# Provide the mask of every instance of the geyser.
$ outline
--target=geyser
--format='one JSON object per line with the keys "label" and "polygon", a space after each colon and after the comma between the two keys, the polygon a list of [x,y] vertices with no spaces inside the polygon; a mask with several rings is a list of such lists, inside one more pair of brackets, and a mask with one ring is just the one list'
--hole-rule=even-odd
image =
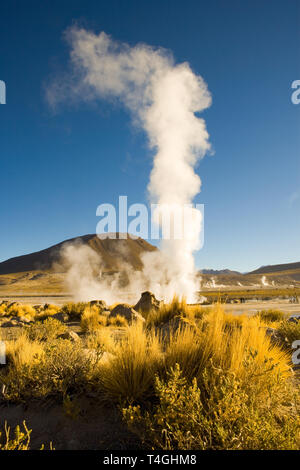
{"label": "geyser", "polygon": [[[154,150],[154,159],[148,189],[151,202],[169,208],[170,216],[175,217],[176,206],[191,204],[194,198],[200,190],[201,180],[194,170],[196,164],[210,148],[209,137],[204,120],[195,114],[209,107],[211,103],[211,96],[203,79],[192,71],[188,63],[175,64],[172,54],[162,49],[140,44],[133,47],[115,41],[103,31],[98,35],[84,29],[72,28],[66,34],[71,47],[71,61],[73,69],[69,79],[62,84],[55,83],[48,91],[48,99],[52,105],[72,95],[81,99],[92,100],[116,97],[131,111],[134,124],[143,128],[147,133],[150,147]],[[179,239],[162,240],[160,247],[162,254],[148,253],[144,256],[144,271],[129,274],[131,292],[138,288],[137,297],[142,290],[149,289],[154,292],[156,296],[169,299],[176,293],[192,301],[198,288],[193,253],[199,248],[200,232],[202,228],[201,213],[191,207],[187,218],[184,233],[190,234]],[[107,288],[97,279],[98,296],[105,297],[103,290]],[[159,223],[159,212],[156,221]],[[72,274],[74,280],[74,268]]]}

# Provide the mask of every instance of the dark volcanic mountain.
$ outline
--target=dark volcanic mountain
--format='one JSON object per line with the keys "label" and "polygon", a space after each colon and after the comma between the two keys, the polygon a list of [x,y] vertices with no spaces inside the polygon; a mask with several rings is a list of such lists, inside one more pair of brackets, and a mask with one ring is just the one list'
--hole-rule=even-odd
{"label": "dark volcanic mountain", "polygon": [[201,272],[202,274],[217,275],[238,275],[242,274],[240,272],[227,269],[220,270],[206,269],[202,269]]}
{"label": "dark volcanic mountain", "polygon": [[247,274],[262,274],[275,273],[289,271],[300,271],[300,262],[293,262],[295,263],[291,263],[274,265],[263,266]]}
{"label": "dark volcanic mountain", "polygon": [[93,249],[102,258],[104,270],[109,271],[118,271],[125,262],[130,265],[135,269],[142,269],[141,254],[157,250],[157,248],[141,238],[135,239],[132,238],[120,239],[121,238],[111,239],[107,237],[99,239],[96,234],[91,234],[67,240],[43,250],[29,254],[8,259],[0,264],[0,275],[5,274],[17,273],[31,271],[47,271],[51,270],[54,263],[60,263],[61,250],[68,244],[81,244],[86,245]]}

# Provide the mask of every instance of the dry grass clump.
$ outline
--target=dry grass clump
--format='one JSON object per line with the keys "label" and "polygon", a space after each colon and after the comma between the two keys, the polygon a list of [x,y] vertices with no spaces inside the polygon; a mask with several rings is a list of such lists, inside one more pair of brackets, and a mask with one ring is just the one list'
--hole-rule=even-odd
{"label": "dry grass clump", "polygon": [[46,304],[43,308],[36,313],[36,315],[35,319],[38,320],[44,320],[60,312],[61,308],[58,306],[50,304]]}
{"label": "dry grass clump", "polygon": [[158,338],[154,333],[150,334],[145,331],[142,324],[138,322],[129,327],[127,331],[127,335],[118,343],[114,349],[115,358],[101,368],[99,379],[99,384],[104,393],[105,398],[114,402],[131,403],[137,401],[143,401],[153,394],[153,380],[155,373],[159,369],[162,362],[162,356],[160,343]]}
{"label": "dry grass clump", "polygon": [[226,315],[220,305],[216,305],[197,325],[181,327],[170,335],[163,360],[158,366],[154,392],[159,405],[154,399],[146,409],[143,405],[134,405],[124,409],[124,416],[131,429],[137,432],[151,448],[168,449],[278,449],[299,448],[299,418],[296,413],[295,399],[299,405],[299,395],[291,382],[290,356],[271,343],[259,318],[244,318],[238,322],[233,316]]}
{"label": "dry grass clump", "polygon": [[68,303],[63,305],[62,309],[61,310],[62,312],[68,314],[72,319],[76,320],[80,320],[87,306],[88,308],[89,306],[90,305],[86,302],[80,302],[76,303],[70,302]]}
{"label": "dry grass clump", "polygon": [[41,361],[44,355],[44,349],[39,341],[31,341],[28,337],[26,333],[22,333],[16,340],[6,341],[6,349],[7,361],[10,367],[10,368],[14,368],[17,370],[23,366],[30,367],[37,363]]}
{"label": "dry grass clump", "polygon": [[11,430],[5,421],[4,425],[4,429],[2,432],[0,429],[0,450],[9,450],[7,451],[16,450],[21,451],[25,450],[29,450],[30,446],[30,438],[31,430],[28,429],[24,420],[23,425],[24,430],[21,430],[19,425],[15,428],[13,437],[11,437]]}
{"label": "dry grass clump", "polygon": [[110,317],[107,318],[107,325],[111,326],[122,327],[128,326],[128,323],[125,317],[121,315],[117,314],[116,316]]}
{"label": "dry grass clump", "polygon": [[116,341],[113,333],[111,329],[107,328],[102,328],[90,331],[86,338],[86,345],[88,349],[98,350],[101,349],[110,353],[114,353],[116,345]]}
{"label": "dry grass clump", "polygon": [[100,315],[98,306],[93,305],[95,306],[91,306],[85,307],[80,320],[80,325],[83,332],[93,331],[103,327],[104,326],[106,326],[107,322],[107,317],[104,315]]}
{"label": "dry grass clump", "polygon": [[227,370],[241,377],[245,377],[245,360],[252,353],[255,357],[253,366],[258,372],[262,365],[268,362],[275,375],[279,372],[288,376],[290,368],[289,359],[286,353],[272,345],[263,328],[260,328],[260,321],[256,318],[243,318],[238,327],[228,328],[228,321],[231,317],[225,314],[221,306],[217,304],[205,318],[199,323],[197,328],[184,327],[177,330],[170,338],[166,351],[166,365],[168,369],[178,363],[182,370],[184,375],[190,379],[194,377],[200,380],[203,371],[211,359],[217,367],[223,370]]}
{"label": "dry grass clump", "polygon": [[16,340],[7,343],[7,351],[8,367],[4,368],[0,373],[0,382],[4,387],[3,398],[9,401],[21,401],[30,399],[33,397],[40,398],[44,398],[48,396],[55,396],[59,399],[63,399],[67,394],[81,393],[81,391],[88,389],[102,351],[94,354],[85,354],[81,344],[61,339],[51,342],[45,342],[31,341],[24,335]]}
{"label": "dry grass clump", "polygon": [[210,312],[210,308],[204,307],[200,305],[188,305],[185,298],[180,299],[178,296],[174,296],[172,301],[169,303],[162,303],[158,310],[153,310],[149,312],[147,316],[146,321],[147,326],[151,327],[153,326],[157,327],[163,324],[168,322],[176,317],[185,318],[191,321],[201,320],[204,316]]}
{"label": "dry grass clump", "polygon": [[296,322],[286,321],[284,321],[280,323],[280,324],[277,328],[279,334],[282,338],[286,338],[288,343],[289,347],[292,347],[292,343],[297,340],[300,340],[300,321]]}
{"label": "dry grass clump", "polygon": [[[122,406],[125,420],[149,448],[169,450],[178,449],[271,449],[300,448],[298,415],[299,395],[295,387],[291,370],[291,355],[274,345],[266,334],[265,319],[262,315],[251,317],[226,314],[219,303],[208,309],[196,306],[189,306],[175,298],[171,304],[162,306],[157,312],[150,312],[145,325],[140,322],[133,322],[129,327],[124,317],[102,318],[99,307],[83,304],[69,304],[68,313],[76,311],[85,335],[82,341],[74,342],[56,337],[67,329],[65,325],[52,318],[36,323],[28,328],[15,340],[7,341],[7,353],[8,365],[0,370],[0,386],[4,385],[4,399],[17,401],[52,396],[69,406],[69,397],[92,390],[105,400]],[[281,334],[289,334],[291,339],[300,332],[300,327],[297,323],[280,322]],[[104,351],[108,352],[109,360],[101,360]],[[127,326],[120,331],[109,326]],[[179,316],[182,321],[172,321]]]}
{"label": "dry grass clump", "polygon": [[15,316],[19,317],[23,316],[31,320],[35,318],[36,314],[36,310],[30,305],[22,305],[17,303],[13,303],[9,305],[3,302],[0,306],[0,316]]}
{"label": "dry grass clump", "polygon": [[174,296],[172,302],[168,304],[166,303],[162,303],[159,309],[150,311],[147,317],[146,321],[148,326],[158,326],[169,321],[176,316],[180,316],[185,317],[189,315],[189,310],[186,303],[186,299],[179,300],[179,296]]}
{"label": "dry grass clump", "polygon": [[274,309],[270,309],[268,310],[262,310],[258,312],[255,316],[259,317],[261,320],[267,324],[277,322],[283,321],[286,317],[285,313],[279,310]]}

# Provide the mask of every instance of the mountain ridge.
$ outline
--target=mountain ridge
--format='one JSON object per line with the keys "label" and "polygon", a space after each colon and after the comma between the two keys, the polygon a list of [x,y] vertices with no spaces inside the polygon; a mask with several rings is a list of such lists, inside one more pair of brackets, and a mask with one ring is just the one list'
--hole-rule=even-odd
{"label": "mountain ridge", "polygon": [[48,271],[52,269],[55,264],[60,264],[62,249],[68,245],[85,245],[90,247],[102,258],[104,270],[111,271],[117,270],[121,268],[122,264],[126,263],[130,265],[135,269],[141,269],[143,264],[141,258],[142,253],[157,250],[157,248],[141,238],[131,237],[121,238],[118,232],[115,239],[109,238],[109,234],[104,234],[100,236],[93,234],[84,235],[68,239],[45,249],[11,258],[0,263],[0,275],[5,274],[33,271]]}

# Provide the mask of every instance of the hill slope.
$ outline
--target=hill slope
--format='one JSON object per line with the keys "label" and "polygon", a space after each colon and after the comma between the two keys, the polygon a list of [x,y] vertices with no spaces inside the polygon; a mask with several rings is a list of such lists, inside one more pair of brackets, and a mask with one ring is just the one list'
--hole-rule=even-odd
{"label": "hill slope", "polygon": [[277,273],[281,272],[282,273],[288,271],[292,271],[299,270],[300,272],[300,262],[293,262],[295,263],[291,263],[274,265],[263,266],[247,274],[260,274]]}
{"label": "hill slope", "polygon": [[120,269],[125,262],[130,265],[135,269],[141,269],[142,265],[141,256],[143,253],[157,250],[158,249],[141,238],[135,239],[130,238],[124,239],[111,239],[107,237],[100,239],[96,235],[92,234],[67,240],[43,250],[29,254],[12,258],[0,263],[0,275],[5,275],[13,273],[21,273],[35,271],[48,271],[52,269],[53,263],[60,262],[61,250],[68,244],[81,244],[86,245],[93,249],[101,258],[103,262],[103,269],[106,271],[115,271]]}

